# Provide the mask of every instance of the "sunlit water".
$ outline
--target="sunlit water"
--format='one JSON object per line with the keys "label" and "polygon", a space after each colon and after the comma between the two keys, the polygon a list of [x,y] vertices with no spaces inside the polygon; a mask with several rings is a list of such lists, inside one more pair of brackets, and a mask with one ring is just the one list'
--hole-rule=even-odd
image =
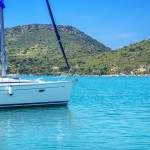
{"label": "sunlit water", "polygon": [[[5,109],[0,109],[0,150],[46,150],[53,149],[58,150],[80,150],[84,149],[93,150],[106,149],[125,150],[150,150],[150,77],[78,77],[79,81],[74,84],[71,98],[68,107],[47,107],[27,108]],[[46,80],[50,80],[50,77],[42,77]]]}

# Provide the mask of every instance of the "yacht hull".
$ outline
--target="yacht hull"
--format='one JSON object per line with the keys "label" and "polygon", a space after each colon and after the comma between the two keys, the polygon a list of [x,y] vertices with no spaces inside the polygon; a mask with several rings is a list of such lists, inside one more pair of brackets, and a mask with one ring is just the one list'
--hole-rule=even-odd
{"label": "yacht hull", "polygon": [[13,84],[9,85],[9,84],[0,86],[0,108],[9,107],[14,107],[33,106],[38,106],[57,105],[67,105],[71,92],[73,82],[71,81],[67,81],[65,82],[49,82],[34,84],[23,84],[17,85]]}

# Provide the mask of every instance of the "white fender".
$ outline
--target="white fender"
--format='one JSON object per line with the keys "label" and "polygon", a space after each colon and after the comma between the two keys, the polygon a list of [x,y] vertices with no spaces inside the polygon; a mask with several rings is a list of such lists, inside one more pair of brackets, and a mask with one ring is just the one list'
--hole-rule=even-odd
{"label": "white fender", "polygon": [[13,87],[11,86],[8,87],[8,92],[11,97],[13,94]]}

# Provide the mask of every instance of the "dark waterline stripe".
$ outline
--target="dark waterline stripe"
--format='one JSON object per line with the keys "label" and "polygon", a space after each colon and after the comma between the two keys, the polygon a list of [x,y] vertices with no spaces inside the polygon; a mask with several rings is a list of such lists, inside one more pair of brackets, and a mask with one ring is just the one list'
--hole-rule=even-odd
{"label": "dark waterline stripe", "polygon": [[13,107],[22,107],[37,106],[42,106],[55,105],[53,106],[62,105],[67,105],[68,103],[68,101],[54,101],[52,102],[46,102],[32,103],[23,103],[9,104],[4,104],[0,105],[0,108],[5,108],[10,107],[8,108]]}

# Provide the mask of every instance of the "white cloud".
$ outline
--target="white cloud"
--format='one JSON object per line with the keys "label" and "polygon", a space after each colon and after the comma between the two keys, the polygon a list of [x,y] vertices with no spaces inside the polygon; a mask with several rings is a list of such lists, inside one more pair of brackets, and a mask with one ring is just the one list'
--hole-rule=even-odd
{"label": "white cloud", "polygon": [[120,38],[131,38],[135,36],[134,34],[130,34],[127,33],[123,34],[119,34],[113,37]]}
{"label": "white cloud", "polygon": [[120,34],[108,35],[101,36],[99,37],[106,38],[123,38],[121,39],[125,38],[123,39],[127,38],[130,38],[135,37],[135,34],[131,34],[125,33],[124,34]]}

